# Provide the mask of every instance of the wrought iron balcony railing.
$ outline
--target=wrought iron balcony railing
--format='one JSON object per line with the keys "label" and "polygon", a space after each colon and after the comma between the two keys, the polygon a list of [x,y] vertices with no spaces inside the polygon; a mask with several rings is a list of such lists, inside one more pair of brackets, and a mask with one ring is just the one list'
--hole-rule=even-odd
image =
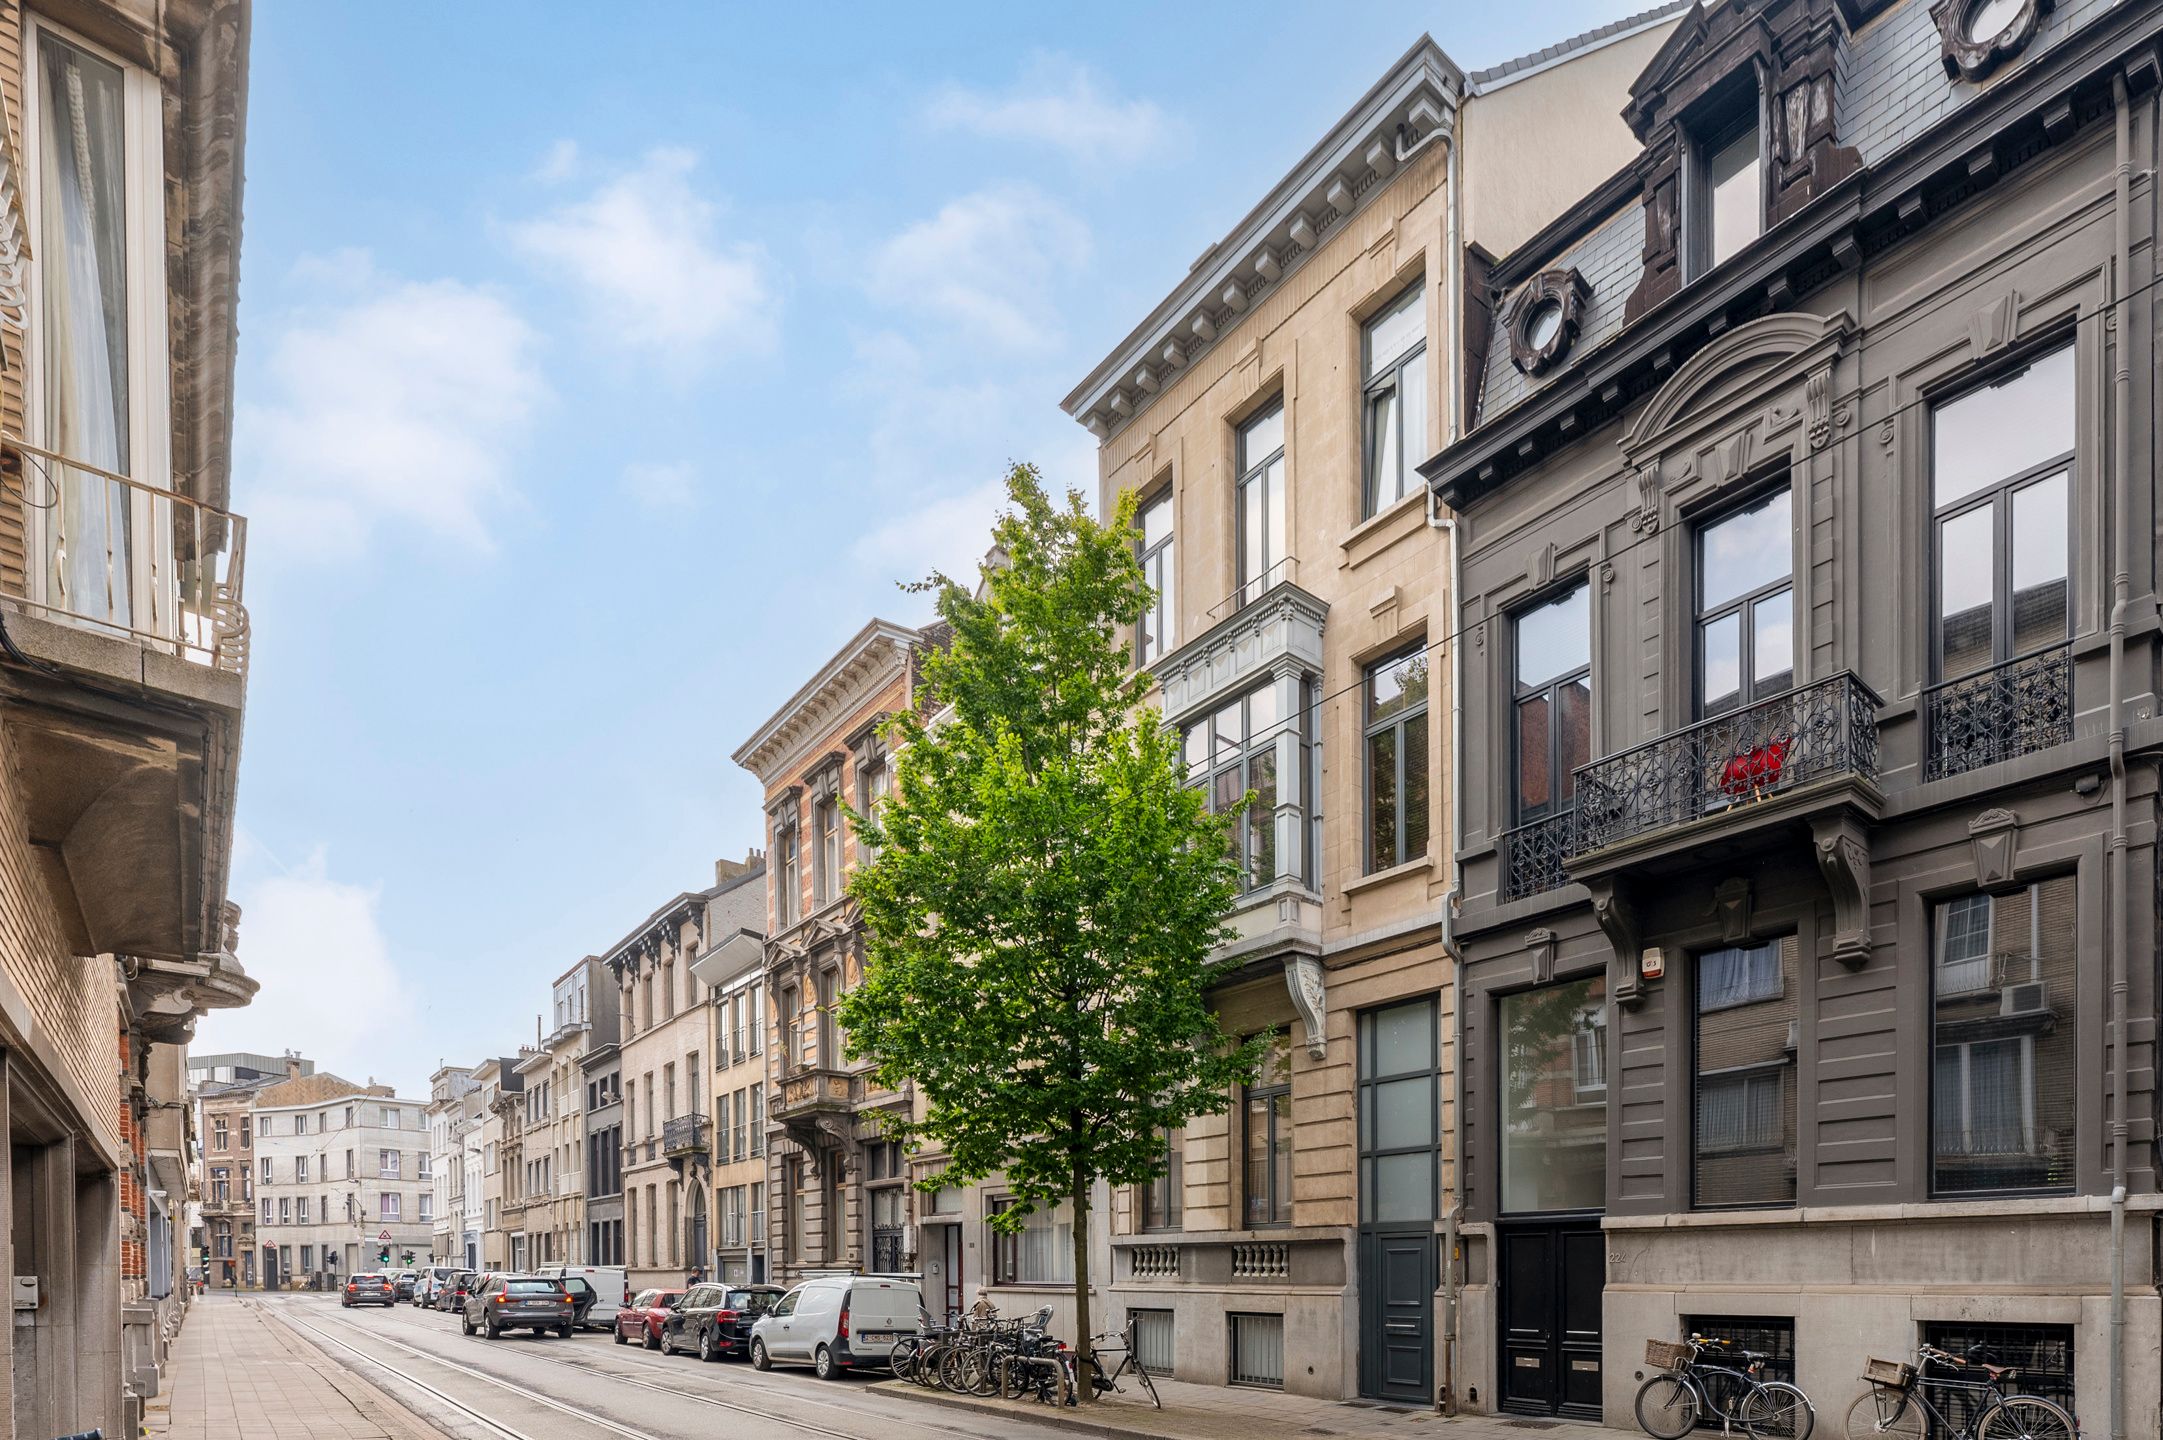
{"label": "wrought iron balcony railing", "polygon": [[0,435],[0,478],[21,506],[27,569],[0,579],[0,586],[14,603],[32,615],[136,639],[197,664],[244,676],[250,635],[243,597],[246,519],[189,497],[25,442],[11,435]]}
{"label": "wrought iron balcony railing", "polygon": [[1503,899],[1513,901],[1558,888],[1568,880],[1565,864],[1574,829],[1574,812],[1564,811],[1515,827],[1500,836],[1503,859]]}
{"label": "wrought iron balcony railing", "polygon": [[1581,855],[1660,830],[1746,807],[1825,779],[1846,776],[1875,782],[1878,766],[1877,696],[1852,673],[1843,672],[1582,766],[1577,771],[1576,827],[1569,854]]}
{"label": "wrought iron balcony railing", "polygon": [[672,1158],[682,1156],[706,1154],[708,1147],[707,1117],[697,1114],[689,1114],[668,1119],[664,1122],[662,1134],[662,1149],[665,1156]]}
{"label": "wrought iron balcony railing", "polygon": [[1929,747],[1925,765],[1925,780],[1944,778],[2062,744],[2072,739],[2073,703],[2071,644],[2063,643],[2013,659],[1986,670],[1934,685],[1923,693]]}

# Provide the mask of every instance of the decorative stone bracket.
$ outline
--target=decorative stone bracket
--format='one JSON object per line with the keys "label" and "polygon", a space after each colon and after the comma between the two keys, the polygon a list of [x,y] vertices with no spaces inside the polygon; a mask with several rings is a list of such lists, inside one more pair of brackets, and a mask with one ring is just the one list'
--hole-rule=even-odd
{"label": "decorative stone bracket", "polygon": [[1284,961],[1287,985],[1293,1005],[1305,1028],[1307,1050],[1311,1059],[1322,1060],[1327,1056],[1326,999],[1326,978],[1320,959],[1311,955],[1294,954]]}
{"label": "decorative stone bracket", "polygon": [[1813,820],[1813,854],[1833,899],[1835,918],[1833,957],[1856,971],[1868,964],[1872,953],[1869,918],[1871,864],[1867,835],[1860,821],[1844,815]]}
{"label": "decorative stone bracket", "polygon": [[1617,1004],[1633,1011],[1642,1005],[1648,996],[1638,965],[1642,951],[1640,920],[1628,888],[1619,879],[1607,878],[1590,882],[1594,918],[1609,942],[1612,952],[1610,967],[1610,994]]}

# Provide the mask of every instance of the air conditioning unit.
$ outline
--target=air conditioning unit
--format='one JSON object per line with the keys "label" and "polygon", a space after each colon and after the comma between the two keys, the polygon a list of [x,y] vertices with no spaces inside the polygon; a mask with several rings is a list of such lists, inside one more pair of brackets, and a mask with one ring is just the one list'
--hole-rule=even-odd
{"label": "air conditioning unit", "polygon": [[2006,986],[2001,995],[2001,1017],[2010,1018],[2048,1013],[2044,984],[2040,982],[2025,982]]}

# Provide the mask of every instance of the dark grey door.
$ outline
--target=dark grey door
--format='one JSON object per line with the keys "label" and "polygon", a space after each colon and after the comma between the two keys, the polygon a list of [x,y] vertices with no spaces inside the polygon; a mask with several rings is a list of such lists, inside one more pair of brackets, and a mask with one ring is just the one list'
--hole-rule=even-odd
{"label": "dark grey door", "polygon": [[1604,1237],[1594,1221],[1506,1226],[1500,1233],[1501,1407],[1510,1412],[1596,1419],[1602,1418],[1602,1313],[1604,1282]]}
{"label": "dark grey door", "polygon": [[1371,1397],[1424,1403],[1433,1400],[1433,1299],[1436,1286],[1436,1242],[1433,1233],[1368,1231],[1360,1239],[1360,1291],[1362,1298],[1361,1394]]}

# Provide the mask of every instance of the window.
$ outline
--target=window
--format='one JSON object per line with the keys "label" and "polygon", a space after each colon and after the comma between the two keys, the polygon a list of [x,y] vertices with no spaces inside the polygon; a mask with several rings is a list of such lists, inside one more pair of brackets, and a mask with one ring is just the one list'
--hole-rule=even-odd
{"label": "window", "polygon": [[1519,613],[1514,620],[1514,808],[1520,824],[1569,811],[1575,802],[1574,770],[1590,760],[1591,708],[1589,587],[1581,582],[1558,597]]}
{"label": "window", "polygon": [[838,800],[831,794],[817,800],[813,807],[813,824],[815,840],[814,873],[814,902],[822,906],[838,898],[842,881],[841,839]]}
{"label": "window", "polygon": [[793,806],[787,813],[776,817],[774,839],[775,913],[777,925],[784,928],[794,924],[799,918],[800,893],[799,858],[799,836]]}
{"label": "window", "polygon": [[239,1130],[241,1148],[246,1149],[251,1146],[251,1121],[249,1117],[243,1116],[240,1121]]}
{"label": "window", "polygon": [[1175,551],[1173,530],[1174,492],[1168,483],[1159,494],[1141,506],[1136,520],[1141,530],[1140,558],[1146,582],[1153,592],[1149,607],[1139,623],[1137,633],[1137,658],[1143,668],[1159,660],[1176,645]]}
{"label": "window", "polygon": [[308,1121],[309,1117],[305,1114],[295,1114],[294,1119],[294,1134],[299,1135],[308,1133]]}
{"label": "window", "polygon": [[1272,1039],[1254,1084],[1244,1088],[1245,1220],[1248,1228],[1284,1225],[1292,1221],[1290,1096],[1291,1084],[1289,1049],[1282,1034]]}
{"label": "window", "polygon": [[2076,881],[2067,874],[2004,893],[1961,896],[1937,904],[1934,916],[1932,1121],[1934,1191],[1941,1194],[2072,1189],[2076,1036],[2073,1027]]}
{"label": "window", "polygon": [[1174,1361],[1174,1316],[1172,1311],[1160,1309],[1128,1309],[1127,1316],[1134,1333],[1135,1359],[1138,1367],[1155,1375],[1170,1375]]}
{"label": "window", "polygon": [[1794,1057],[1798,1041],[1796,975],[1798,944],[1793,936],[1706,952],[1695,957],[1695,1101],[1693,1201],[1707,1207],[1792,1204],[1796,1194]]}
{"label": "window", "polygon": [[[868,747],[857,767],[857,812],[875,823],[892,791],[893,771],[889,758],[875,744]],[[876,859],[877,848],[865,842],[860,828],[856,833],[861,865]]]}
{"label": "window", "polygon": [[379,1197],[379,1219],[394,1221],[401,1219],[401,1196],[395,1192],[384,1192]]}
{"label": "window", "polygon": [[1426,857],[1429,819],[1428,767],[1428,698],[1429,658],[1424,647],[1368,667],[1365,676],[1365,729],[1368,850],[1366,868],[1371,873]]}
{"label": "window", "polygon": [[263,1156],[261,1160],[261,1179],[263,1183],[268,1184],[273,1183],[273,1162],[271,1156]]}
{"label": "window", "polygon": [[756,987],[750,992],[749,1053],[754,1056],[762,1054],[765,1025],[764,989],[762,985]]}
{"label": "window", "polygon": [[[166,482],[164,222],[158,86],[152,75],[111,61],[39,23],[33,27],[35,67],[26,64],[26,139],[34,179],[24,192],[34,233],[31,343],[27,344],[31,439],[86,463],[163,488]],[[54,505],[31,510],[33,542],[42,558],[32,585],[65,612],[145,630],[168,623],[161,614],[137,615],[134,595],[148,589],[160,561],[170,566],[170,540],[160,541],[148,500],[124,485],[56,466]]]}
{"label": "window", "polygon": [[1230,841],[1250,889],[1264,887],[1278,878],[1275,820],[1279,796],[1277,784],[1277,738],[1289,722],[1278,711],[1276,687],[1268,685],[1192,723],[1183,736],[1188,783],[1203,786],[1212,813],[1231,815],[1250,792],[1254,797],[1233,828]]}
{"label": "window", "polygon": [[261,1198],[261,1223],[267,1225],[273,1223],[273,1202],[268,1196]]}
{"label": "window", "polygon": [[2070,484],[2075,440],[2075,359],[2070,344],[1936,408],[1933,414],[1933,501],[1936,545],[1937,621],[1932,653],[1940,680],[1949,680],[2059,644],[2068,637]]}
{"label": "window", "polygon": [[295,1182],[304,1184],[309,1178],[309,1156],[300,1156],[295,1158]]}
{"label": "window", "polygon": [[1426,1229],[1436,1217],[1439,1193],[1435,1155],[1439,1129],[1436,1068],[1439,1028],[1437,1008],[1432,1000],[1422,999],[1360,1014],[1358,1025],[1358,1127],[1360,1222],[1364,1225],[1406,1225]]}
{"label": "window", "polygon": [[289,1197],[280,1197],[278,1201],[278,1224],[291,1224],[292,1208]]}
{"label": "window", "polygon": [[258,1133],[265,1137],[272,1135],[272,1116],[263,1116],[260,1121]]}
{"label": "window", "polygon": [[1363,396],[1363,464],[1362,519],[1383,511],[1417,488],[1415,466],[1425,455],[1427,436],[1427,398],[1423,287],[1416,282],[1365,325],[1362,336]]}
{"label": "window", "polygon": [[[1503,1082],[1502,1107],[1501,1201],[1504,1212],[1597,1210],[1604,1207],[1607,1130],[1607,1070],[1606,979],[1601,975],[1510,994],[1500,1001]],[[1586,1083],[1594,1072],[1602,1079],[1598,1086]]]}
{"label": "window", "polygon": [[[310,1209],[308,1197],[303,1196],[297,1198],[295,1202],[295,1223],[305,1225],[310,1224]],[[325,1219],[329,1218],[325,1211]]]}
{"label": "window", "polygon": [[762,1083],[754,1083],[749,1090],[750,1114],[749,1128],[750,1156],[756,1158],[763,1156],[765,1150],[764,1141],[765,1126]]}
{"label": "window", "polygon": [[1231,1356],[1230,1383],[1237,1385],[1283,1388],[1284,1324],[1282,1314],[1248,1314],[1234,1313],[1229,1315]]}
{"label": "window", "polygon": [[228,1117],[221,1115],[213,1118],[212,1124],[213,1136],[213,1148],[222,1151],[230,1148],[230,1138]]}
{"label": "window", "polygon": [[1691,161],[1692,177],[1689,200],[1693,276],[1717,266],[1753,242],[1763,232],[1765,211],[1760,120],[1755,88],[1725,107],[1726,121],[1708,127],[1693,140]]}
{"label": "window", "polygon": [[1169,1129],[1162,1132],[1162,1174],[1139,1189],[1139,1225],[1142,1230],[1176,1230],[1180,1227],[1183,1201],[1183,1130]]}
{"label": "window", "polygon": [[1238,479],[1236,491],[1239,603],[1245,605],[1276,584],[1288,551],[1284,429],[1284,410],[1280,401],[1240,427],[1238,438]]}
{"label": "window", "polygon": [[1696,664],[1699,714],[1706,718],[1792,689],[1794,666],[1791,491],[1785,487],[1701,528],[1697,534],[1698,588]]}
{"label": "window", "polygon": [[388,1149],[379,1150],[378,1177],[383,1178],[396,1178],[400,1175],[401,1159],[400,1152]]}
{"label": "window", "polygon": [[418,1218],[422,1221],[431,1221],[433,1217],[433,1195],[428,1192],[422,1192],[418,1197]]}
{"label": "window", "polygon": [[[1926,1322],[1921,1326],[1923,1341],[1954,1355],[1965,1355],[1973,1345],[1988,1347],[1990,1363],[2009,1368],[2001,1381],[2006,1392],[2050,1398],[2071,1412],[2074,1404],[2075,1360],[2074,1351],[2075,1331],[2072,1325],[1991,1323],[1974,1321]],[[1934,1384],[1923,1382],[1930,1398],[1953,1425],[1972,1424],[1976,1416],[1975,1391]]]}
{"label": "window", "polygon": [[[1064,1202],[1053,1208],[1036,1210],[1021,1219],[1018,1232],[994,1227],[990,1236],[994,1284],[1071,1284],[1073,1276],[1073,1229],[1070,1203]],[[992,1199],[988,1213],[998,1216],[1013,1209],[1016,1202],[1009,1196]]]}

